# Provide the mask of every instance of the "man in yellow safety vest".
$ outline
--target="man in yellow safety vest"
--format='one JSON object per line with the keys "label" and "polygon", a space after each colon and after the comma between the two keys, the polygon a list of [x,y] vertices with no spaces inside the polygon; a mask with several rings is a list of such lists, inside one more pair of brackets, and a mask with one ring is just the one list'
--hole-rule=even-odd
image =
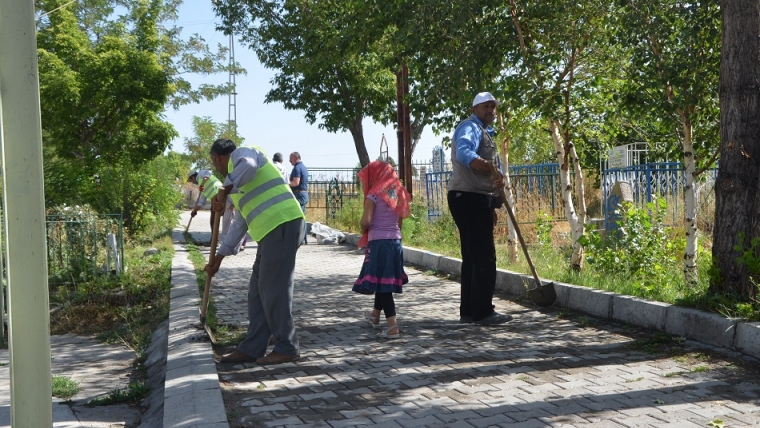
{"label": "man in yellow safety vest", "polygon": [[[191,217],[195,217],[197,215],[197,211],[203,207],[207,200],[211,200],[217,193],[222,186],[221,181],[214,176],[210,170],[203,169],[198,171],[191,171],[187,181],[199,186],[199,190],[201,194],[196,205],[193,208],[191,212]],[[215,214],[212,209],[210,219],[210,223],[212,231],[214,222]]]}
{"label": "man in yellow safety vest", "polygon": [[[296,253],[304,237],[305,219],[298,202],[290,191],[281,174],[259,147],[238,147],[230,139],[219,139],[214,142],[210,150],[211,160],[215,169],[226,177],[223,186],[213,200],[213,210],[219,212],[224,210],[225,200],[229,195],[244,221],[235,221],[214,257],[204,269],[210,277],[216,274],[225,256],[237,253],[237,244],[246,232],[259,244],[249,284],[248,300],[249,324],[246,336],[233,352],[222,357],[219,362],[230,363],[256,362],[260,364],[275,364],[299,360],[300,356],[299,346],[292,314],[292,304]],[[265,356],[270,337],[275,339],[274,350]]]}

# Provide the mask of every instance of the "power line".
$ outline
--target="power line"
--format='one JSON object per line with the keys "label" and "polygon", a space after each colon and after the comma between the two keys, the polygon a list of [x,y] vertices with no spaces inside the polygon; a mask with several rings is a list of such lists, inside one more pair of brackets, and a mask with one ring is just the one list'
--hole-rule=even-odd
{"label": "power line", "polygon": [[67,3],[56,8],[48,12],[43,14],[38,18],[37,19],[38,21],[48,15],[62,8],[67,6],[72,3],[76,2],[78,0],[72,0]]}

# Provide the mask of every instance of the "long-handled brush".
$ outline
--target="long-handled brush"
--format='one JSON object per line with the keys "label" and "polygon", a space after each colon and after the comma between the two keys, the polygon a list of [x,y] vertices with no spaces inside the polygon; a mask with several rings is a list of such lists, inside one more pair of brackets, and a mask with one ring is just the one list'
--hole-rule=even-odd
{"label": "long-handled brush", "polygon": [[[212,276],[207,274],[205,283],[202,303],[200,309],[200,322],[208,334],[213,344],[216,342],[210,327],[206,323],[206,318],[210,296],[210,292]],[[213,263],[216,255],[216,250],[218,242],[218,237],[222,213],[212,211],[214,216],[211,245],[208,264]]]}
{"label": "long-handled brush", "polygon": [[[193,210],[197,207],[203,191],[204,189],[204,185],[207,179],[208,178],[204,178],[203,181],[199,187],[199,193],[195,203],[193,206]],[[193,216],[191,216],[186,227],[185,232],[186,234],[188,231],[193,218]]]}
{"label": "long-handled brush", "polygon": [[[556,300],[556,293],[553,282],[544,283],[540,280],[530,256],[513,211],[508,199],[507,198],[503,186],[499,190],[502,201],[512,223],[526,259],[533,275],[534,279],[534,283],[528,289],[528,294],[536,305],[544,307],[551,306]],[[499,172],[493,164],[491,164],[491,172],[495,179],[499,177]]]}

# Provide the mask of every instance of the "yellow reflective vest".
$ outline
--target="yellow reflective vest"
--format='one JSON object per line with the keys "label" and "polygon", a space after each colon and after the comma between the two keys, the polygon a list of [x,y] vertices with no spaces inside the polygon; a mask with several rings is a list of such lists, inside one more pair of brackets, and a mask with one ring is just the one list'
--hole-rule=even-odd
{"label": "yellow reflective vest", "polygon": [[204,187],[202,193],[205,198],[210,201],[218,192],[222,185],[221,181],[212,174],[208,178],[203,186]]}
{"label": "yellow reflective vest", "polygon": [[[271,162],[267,161],[267,163],[259,167],[254,179],[229,195],[235,206],[245,219],[248,226],[248,232],[252,239],[259,241],[280,224],[296,219],[305,217],[299,204],[284,181],[280,172]],[[231,158],[228,164],[228,172],[232,174],[233,168]],[[263,152],[258,146],[256,150]]]}

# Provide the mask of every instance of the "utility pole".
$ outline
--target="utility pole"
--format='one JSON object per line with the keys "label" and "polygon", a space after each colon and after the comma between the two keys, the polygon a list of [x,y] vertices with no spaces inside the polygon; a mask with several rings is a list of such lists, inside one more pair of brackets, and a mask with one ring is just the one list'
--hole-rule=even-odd
{"label": "utility pole", "polygon": [[11,425],[15,428],[52,427],[52,400],[48,286],[46,251],[40,107],[34,0],[0,1],[0,148],[3,178],[12,179],[12,184],[3,187],[3,217],[7,254],[11,419]]}
{"label": "utility pole", "polygon": [[228,82],[229,90],[228,97],[229,101],[228,108],[228,130],[230,137],[237,144],[239,144],[237,132],[236,115],[236,71],[235,64],[234,41],[234,37],[232,33],[229,34],[229,77]]}

